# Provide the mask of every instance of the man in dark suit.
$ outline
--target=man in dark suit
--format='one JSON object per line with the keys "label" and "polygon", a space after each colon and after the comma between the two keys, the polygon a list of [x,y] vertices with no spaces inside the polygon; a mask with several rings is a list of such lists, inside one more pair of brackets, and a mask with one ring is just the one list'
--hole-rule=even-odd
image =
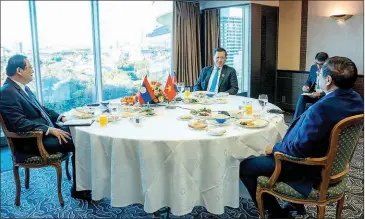
{"label": "man in dark suit", "polygon": [[[44,133],[43,140],[44,147],[48,153],[53,154],[59,152],[73,152],[72,160],[73,172],[73,186],[71,190],[71,197],[90,200],[90,191],[76,191],[75,156],[75,147],[73,143],[68,129],[63,127],[59,127],[56,123],[60,121],[65,122],[67,118],[41,105],[27,85],[27,84],[33,80],[33,69],[28,59],[22,55],[15,55],[9,59],[6,71],[8,77],[0,90],[0,112],[9,131],[16,132],[41,131]],[[16,146],[15,154],[28,154],[39,155],[36,143],[36,139],[13,139]]]}
{"label": "man in dark suit", "polygon": [[202,69],[199,75],[199,77],[193,88],[194,91],[199,91],[222,92],[226,92],[232,95],[238,94],[236,93],[239,91],[237,77],[235,69],[223,64],[225,63],[227,54],[225,49],[221,48],[215,48],[214,51],[214,66],[208,66]]}
{"label": "man in dark suit", "polygon": [[328,58],[328,54],[324,52],[320,52],[316,54],[315,58],[315,62],[316,63],[311,66],[307,81],[305,83],[302,89],[302,91],[306,93],[310,93],[312,95],[308,96],[300,95],[297,102],[295,113],[293,117],[293,121],[294,120],[302,114],[303,114],[307,107],[307,104],[312,104],[316,103],[319,99],[323,97],[325,94],[322,90],[321,92],[320,89],[318,85],[318,78],[317,76],[321,69],[324,63]]}
{"label": "man in dark suit", "polygon": [[[319,82],[321,89],[327,94],[294,121],[288,130],[282,141],[273,146],[269,145],[266,149],[267,156],[254,157],[243,160],[240,165],[240,178],[248,190],[252,198],[256,202],[257,177],[262,175],[267,176],[271,176],[275,167],[274,152],[281,152],[293,156],[303,158],[311,157],[316,158],[325,156],[329,146],[329,137],[333,127],[344,118],[363,113],[363,101],[359,94],[351,89],[357,78],[357,69],[354,63],[350,59],[343,57],[332,57],[325,62],[319,76]],[[304,196],[308,196],[314,185],[319,184],[321,173],[321,168],[316,166],[312,167],[289,163],[285,163],[282,167],[282,171],[279,179],[286,182]],[[284,211],[273,196],[265,194],[263,198],[265,206],[273,218],[284,218],[289,216],[288,211]],[[296,207],[303,207],[301,204]]]}

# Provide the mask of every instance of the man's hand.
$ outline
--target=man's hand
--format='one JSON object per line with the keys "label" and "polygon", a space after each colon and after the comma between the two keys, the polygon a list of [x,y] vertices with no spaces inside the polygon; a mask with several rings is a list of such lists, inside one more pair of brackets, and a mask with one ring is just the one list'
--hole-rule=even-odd
{"label": "man's hand", "polygon": [[318,92],[314,92],[310,95],[314,98],[318,98],[322,95]]}
{"label": "man's hand", "polygon": [[62,140],[66,143],[68,142],[67,139],[71,140],[71,136],[70,133],[64,131],[60,129],[50,127],[49,129],[49,133],[53,135],[58,138],[59,142],[59,144],[62,144]]}
{"label": "man's hand", "polygon": [[273,146],[275,146],[271,144],[267,146],[265,150],[266,155],[271,155],[272,154]]}
{"label": "man's hand", "polygon": [[308,92],[310,88],[308,87],[310,86],[303,86],[302,88],[303,92]]}

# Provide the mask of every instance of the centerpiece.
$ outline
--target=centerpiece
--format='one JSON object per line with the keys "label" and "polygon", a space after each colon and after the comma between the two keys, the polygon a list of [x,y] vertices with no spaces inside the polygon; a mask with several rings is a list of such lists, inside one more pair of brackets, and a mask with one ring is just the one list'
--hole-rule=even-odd
{"label": "centerpiece", "polygon": [[150,104],[154,104],[166,102],[167,100],[167,99],[164,92],[162,87],[162,83],[157,81],[151,81],[150,84],[151,84],[151,88],[156,98],[153,100],[149,101]]}

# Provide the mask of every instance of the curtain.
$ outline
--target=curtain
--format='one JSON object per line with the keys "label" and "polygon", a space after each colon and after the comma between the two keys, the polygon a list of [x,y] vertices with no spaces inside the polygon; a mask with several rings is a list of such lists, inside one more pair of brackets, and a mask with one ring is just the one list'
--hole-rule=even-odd
{"label": "curtain", "polygon": [[219,9],[212,9],[210,10],[205,10],[204,13],[204,61],[204,65],[207,66],[213,65],[213,50],[217,47],[219,47],[220,31],[220,24]]}
{"label": "curtain", "polygon": [[173,27],[174,31],[174,46],[173,51],[174,69],[176,72],[178,82],[184,82],[186,86],[193,86],[197,79],[200,71],[202,67],[201,62],[200,26],[200,7],[198,3],[190,2],[174,1],[174,23]]}

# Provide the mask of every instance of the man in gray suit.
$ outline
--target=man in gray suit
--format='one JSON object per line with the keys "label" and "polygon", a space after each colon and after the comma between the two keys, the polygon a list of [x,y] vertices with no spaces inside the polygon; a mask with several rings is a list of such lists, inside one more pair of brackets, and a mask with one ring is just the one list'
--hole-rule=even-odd
{"label": "man in gray suit", "polygon": [[193,88],[194,91],[199,91],[222,92],[226,92],[232,95],[238,94],[236,93],[239,91],[237,77],[235,69],[224,64],[226,60],[227,53],[225,49],[221,48],[215,48],[214,51],[214,65],[205,67],[200,71],[199,77]]}

